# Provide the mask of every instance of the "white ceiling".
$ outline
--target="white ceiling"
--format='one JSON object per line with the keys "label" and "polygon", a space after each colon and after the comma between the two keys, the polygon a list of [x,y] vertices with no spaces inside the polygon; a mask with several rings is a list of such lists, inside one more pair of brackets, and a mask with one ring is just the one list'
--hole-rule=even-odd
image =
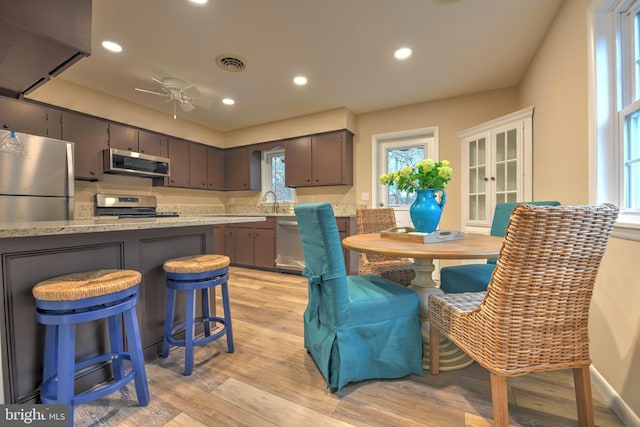
{"label": "white ceiling", "polygon": [[[173,107],[156,96],[136,91],[135,87],[156,91],[161,88],[150,78],[178,78],[198,88],[203,96],[214,101],[211,109],[198,108],[189,113],[178,110],[178,120],[190,120],[221,131],[226,131],[345,106],[356,114],[469,93],[517,85],[543,38],[562,0],[211,0],[202,7],[185,0],[93,0],[92,53],[63,72],[59,78],[167,113],[170,121]],[[225,72],[214,63],[220,53],[241,57],[246,62],[246,72]],[[102,49],[101,42],[106,39],[119,42],[124,47],[123,53],[115,54]],[[401,46],[410,46],[414,53],[407,61],[397,61],[392,53]],[[310,82],[304,87],[293,86],[292,79],[298,74],[306,75]],[[236,104],[230,107],[220,103],[223,97],[235,98]]]}

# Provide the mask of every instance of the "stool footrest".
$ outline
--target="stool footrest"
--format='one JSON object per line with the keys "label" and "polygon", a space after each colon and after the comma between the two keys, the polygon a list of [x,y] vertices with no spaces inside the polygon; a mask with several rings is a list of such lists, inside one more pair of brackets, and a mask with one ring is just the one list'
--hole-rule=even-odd
{"label": "stool footrest", "polygon": [[[135,378],[136,371],[132,369],[121,378],[110,382],[98,385],[94,388],[73,396],[72,401],[72,405],[86,403],[108,395],[121,388]],[[131,360],[130,353],[106,353],[78,362],[74,366],[74,372],[78,372],[90,366],[105,362],[110,362],[116,358],[127,360]],[[53,385],[57,380],[57,376],[47,379],[43,382],[41,394],[41,399],[43,403],[57,403],[54,391],[55,387]]]}
{"label": "stool footrest", "polygon": [[[199,345],[208,343],[217,339],[226,334],[228,329],[224,317],[199,317],[194,319],[194,325],[207,322],[211,323],[215,322],[223,325],[221,329],[212,334],[199,338],[193,340],[193,345]],[[176,346],[185,346],[185,339],[176,339],[173,335],[185,331],[185,322],[180,322],[171,330],[171,334],[165,338],[169,343]]]}

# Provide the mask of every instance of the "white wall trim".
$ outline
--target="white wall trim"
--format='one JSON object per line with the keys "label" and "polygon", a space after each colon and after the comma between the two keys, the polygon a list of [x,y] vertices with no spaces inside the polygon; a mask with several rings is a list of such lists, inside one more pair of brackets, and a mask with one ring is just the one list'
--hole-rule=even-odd
{"label": "white wall trim", "polygon": [[597,370],[592,364],[590,370],[592,382],[593,385],[602,396],[606,402],[621,420],[626,427],[640,427],[640,417],[636,414],[633,411]]}
{"label": "white wall trim", "polygon": [[371,150],[372,178],[370,201],[369,203],[375,203],[378,199],[378,195],[379,177],[375,174],[379,169],[379,157],[378,155],[380,143],[396,140],[426,137],[433,137],[435,142],[434,147],[435,158],[439,160],[439,130],[438,126],[427,127],[376,134],[372,135]]}

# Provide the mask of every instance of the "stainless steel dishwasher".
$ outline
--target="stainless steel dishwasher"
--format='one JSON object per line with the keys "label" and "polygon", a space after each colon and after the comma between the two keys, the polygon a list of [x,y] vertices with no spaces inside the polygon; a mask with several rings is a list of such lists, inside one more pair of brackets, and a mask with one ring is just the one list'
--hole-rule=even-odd
{"label": "stainless steel dishwasher", "polygon": [[301,242],[297,221],[294,215],[293,216],[277,217],[276,242],[276,267],[279,271],[290,272],[301,272],[305,266],[304,254]]}

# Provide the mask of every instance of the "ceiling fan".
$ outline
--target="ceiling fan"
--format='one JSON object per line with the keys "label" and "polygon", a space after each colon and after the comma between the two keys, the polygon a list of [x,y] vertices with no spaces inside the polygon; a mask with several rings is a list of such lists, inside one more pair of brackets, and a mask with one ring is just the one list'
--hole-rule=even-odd
{"label": "ceiling fan", "polygon": [[184,81],[174,78],[167,78],[160,80],[152,77],[152,80],[161,86],[160,91],[153,91],[139,88],[135,88],[136,91],[158,95],[166,98],[166,102],[173,102],[173,118],[176,119],[176,105],[179,105],[182,110],[186,112],[194,111],[195,107],[211,108],[213,101],[202,97],[200,91],[194,86],[187,86]]}

